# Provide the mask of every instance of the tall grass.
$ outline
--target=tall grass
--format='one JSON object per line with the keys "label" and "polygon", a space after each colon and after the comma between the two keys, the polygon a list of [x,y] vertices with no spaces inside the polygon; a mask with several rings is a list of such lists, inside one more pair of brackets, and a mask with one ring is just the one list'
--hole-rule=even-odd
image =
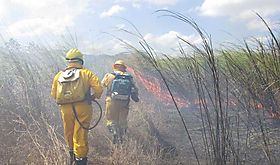
{"label": "tall grass", "polygon": [[[244,45],[239,47],[231,47],[217,51],[213,49],[211,37],[197,25],[195,21],[179,13],[166,10],[159,11],[162,15],[174,18],[187,24],[193,28],[200,37],[202,42],[200,45],[196,45],[178,36],[180,51],[181,56],[175,57],[157,53],[140,34],[140,44],[143,49],[141,50],[133,46],[129,45],[132,49],[142,55],[154,68],[162,79],[169,91],[172,98],[175,91],[196,91],[195,97],[200,101],[198,110],[200,114],[197,119],[200,123],[200,129],[191,129],[193,125],[187,121],[173,99],[175,107],[182,120],[183,124],[193,152],[198,164],[203,161],[206,164],[253,164],[257,163],[266,164],[277,164],[278,159],[276,156],[278,152],[275,149],[280,146],[275,144],[277,138],[276,134],[279,129],[272,126],[272,122],[279,119],[268,120],[267,110],[274,113],[279,111],[278,105],[279,99],[278,93],[279,75],[279,46],[277,38],[268,26],[268,31],[270,35],[270,39],[265,43],[255,39],[256,47],[250,47],[249,41],[245,41]],[[264,106],[261,110],[256,108],[260,103]],[[200,132],[201,139],[193,138]],[[194,51],[184,51],[186,46]],[[181,94],[186,98],[191,98],[186,94]],[[170,86],[174,86],[178,88],[171,89]],[[192,89],[190,89],[190,82],[192,82]]]}
{"label": "tall grass", "polygon": [[4,65],[2,69],[1,78],[0,80],[3,87],[1,90],[1,115],[2,113],[1,120],[5,123],[1,125],[3,142],[0,144],[5,146],[7,154],[3,158],[2,162],[10,164],[55,164],[62,164],[63,160],[63,154],[57,154],[60,153],[64,153],[65,148],[61,134],[57,134],[57,130],[62,128],[57,125],[59,120],[58,111],[54,111],[54,105],[51,101],[49,96],[50,90],[50,85],[46,85],[46,82],[51,82],[53,74],[59,67],[59,56],[56,56],[61,53],[61,50],[50,50],[44,47],[40,47],[34,44],[29,44],[24,46],[12,39],[4,44],[1,54],[1,61]]}
{"label": "tall grass", "polygon": [[[9,40],[2,48],[0,54],[0,61],[3,65],[0,80],[0,104],[1,108],[0,113],[0,124],[1,136],[0,151],[1,163],[6,164],[67,164],[68,158],[68,149],[64,141],[63,134],[63,130],[58,107],[50,97],[51,86],[53,77],[57,72],[65,67],[65,62],[63,56],[65,49],[64,45],[59,48],[49,48],[34,44],[21,44],[14,40]],[[167,159],[163,160],[163,153],[167,156],[168,150],[161,151],[169,144],[158,139],[162,138],[160,133],[155,134],[151,133],[159,129],[154,125],[154,121],[144,122],[146,119],[138,117],[153,111],[148,103],[131,108],[142,113],[135,113],[131,112],[130,123],[132,123],[125,145],[121,146],[113,146],[111,140],[111,136],[108,132],[104,124],[100,123],[94,131],[89,134],[90,147],[89,158],[89,164],[152,164],[172,164],[174,159]],[[109,69],[112,63],[108,63]],[[151,124],[153,129],[149,129]]]}
{"label": "tall grass", "polygon": [[[138,69],[162,79],[163,84],[173,99],[174,107],[164,107],[143,90],[141,90],[142,102],[137,105],[132,105],[129,118],[129,128],[125,143],[121,145],[112,145],[111,136],[106,129],[104,124],[100,124],[94,131],[89,133],[90,151],[89,155],[90,163],[101,164],[238,164],[277,164],[280,145],[278,118],[271,119],[269,115],[279,113],[279,107],[279,39],[267,25],[269,37],[265,42],[257,39],[246,41],[240,46],[231,45],[215,52],[212,46],[212,38],[198,26],[196,22],[178,13],[165,10],[157,12],[185,23],[193,28],[201,38],[202,44],[195,45],[178,36],[180,56],[172,57],[165,54],[158,54],[138,31],[136,36],[141,39],[140,44],[143,49],[138,49],[131,45],[133,52],[137,57],[129,58],[133,64],[144,63],[137,66]],[[58,108],[50,97],[50,90],[53,76],[66,65],[62,58],[64,52],[72,43],[56,48],[49,48],[33,44],[23,45],[14,40],[9,40],[0,52],[0,61],[3,65],[0,80],[0,128],[2,141],[0,145],[1,162],[5,164],[67,164],[67,148],[62,135],[63,131]],[[190,100],[198,100],[198,107],[192,106],[188,108],[180,109],[172,95],[176,94]],[[192,48],[192,53],[184,47]]]}

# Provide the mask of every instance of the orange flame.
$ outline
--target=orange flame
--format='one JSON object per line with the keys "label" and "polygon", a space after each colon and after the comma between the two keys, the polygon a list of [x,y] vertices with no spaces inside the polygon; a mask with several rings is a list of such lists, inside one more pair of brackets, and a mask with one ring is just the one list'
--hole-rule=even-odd
{"label": "orange flame", "polygon": [[[148,92],[152,93],[158,100],[166,105],[172,105],[174,104],[172,99],[168,91],[161,88],[160,81],[157,79],[153,77],[149,77],[145,75],[145,77],[139,72],[130,67],[128,67],[127,70],[135,76],[141,83],[145,88]],[[190,102],[185,99],[178,96],[174,96],[174,98],[179,108],[186,108],[190,106]],[[268,111],[269,117],[269,118],[276,119],[280,119],[280,112],[274,112],[271,110]],[[206,103],[209,101],[205,100],[195,99],[194,101],[193,99],[193,104],[196,105],[202,104],[202,102]],[[229,100],[228,104],[231,106],[237,106],[237,103],[234,101],[236,100]],[[255,105],[256,109],[262,109],[265,107],[260,103],[259,103]]]}
{"label": "orange flame", "polygon": [[[146,78],[140,73],[129,67],[126,69],[131,73],[140,81],[147,91],[148,91],[154,95],[158,100],[162,102],[166,105],[172,105],[174,104],[172,98],[167,90],[164,90],[161,88],[159,80],[153,77]],[[179,108],[184,108],[189,107],[189,105],[190,103],[186,100],[177,96],[174,96],[175,101],[177,104]]]}

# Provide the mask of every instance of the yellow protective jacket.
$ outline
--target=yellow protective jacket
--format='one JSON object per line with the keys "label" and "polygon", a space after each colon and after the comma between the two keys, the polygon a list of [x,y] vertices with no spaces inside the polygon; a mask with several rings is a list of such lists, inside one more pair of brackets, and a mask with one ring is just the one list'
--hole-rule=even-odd
{"label": "yellow protective jacket", "polygon": [[[70,63],[67,67],[66,69],[75,68],[80,68],[81,70],[80,76],[84,81],[84,83],[85,91],[90,88],[93,90],[95,98],[100,98],[102,94],[103,90],[100,84],[98,77],[89,70],[85,68],[83,68],[83,66],[77,63]],[[54,99],[56,99],[56,95],[57,89],[58,78],[59,78],[63,71],[60,71],[54,78],[52,86],[52,89],[51,94]]]}
{"label": "yellow protective jacket", "polygon": [[[106,96],[105,105],[106,109],[105,110],[106,124],[107,126],[111,126],[115,124],[120,126],[120,128],[126,129],[127,127],[127,118],[129,110],[129,100],[127,101],[112,101],[111,97],[108,95]],[[111,90],[109,89],[115,77],[116,76],[111,73],[107,73],[102,80],[101,83],[103,87],[107,88],[107,90]],[[138,88],[137,88],[134,80],[132,78],[132,86],[137,94],[138,96]],[[118,71],[119,70],[114,70],[114,72],[116,72],[120,74],[126,74],[126,72]]]}
{"label": "yellow protective jacket", "polygon": [[[66,143],[68,144],[69,150],[74,150],[75,156],[79,158],[86,157],[88,152],[88,131],[82,128],[75,118],[73,111],[73,105],[74,105],[78,117],[83,126],[89,127],[93,112],[91,104],[89,104],[87,100],[84,101],[60,105],[59,106],[61,112],[61,116],[63,121],[64,131],[64,135]],[[93,93],[95,98],[100,98],[102,94],[103,90],[100,82],[97,76],[89,70],[85,68],[81,65],[77,63],[70,63],[66,69],[75,68],[80,68],[80,78],[84,81],[85,92],[87,89],[91,89]],[[52,86],[51,96],[56,99],[58,79],[62,73],[61,70],[54,78]]]}

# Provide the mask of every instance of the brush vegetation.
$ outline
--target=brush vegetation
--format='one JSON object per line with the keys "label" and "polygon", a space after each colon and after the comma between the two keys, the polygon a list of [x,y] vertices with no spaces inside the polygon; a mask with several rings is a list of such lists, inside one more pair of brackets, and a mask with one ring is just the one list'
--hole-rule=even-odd
{"label": "brush vegetation", "polygon": [[[161,103],[146,90],[139,80],[136,80],[140,89],[141,102],[137,104],[131,104],[131,110],[129,116],[129,128],[124,145],[112,145],[111,136],[102,122],[89,135],[90,150],[89,155],[89,164],[195,164],[277,164],[279,160],[280,137],[279,132],[279,99],[280,56],[279,37],[267,25],[268,35],[267,40],[263,41],[254,38],[239,45],[231,44],[220,50],[214,50],[210,36],[200,29],[196,22],[178,13],[164,10],[157,12],[188,24],[200,35],[202,41],[201,45],[195,45],[178,36],[180,55],[175,57],[160,54],[154,51],[144,39],[140,37],[140,44],[143,49],[138,49],[129,44],[132,56],[126,56],[128,63],[144,75],[158,78],[162,89],[167,91],[172,97],[179,96],[191,102],[189,107],[179,108],[173,99],[174,105],[166,106]],[[64,52],[72,46],[67,44],[53,48],[46,47],[32,43],[25,45],[11,39],[1,47],[0,60],[2,65],[0,83],[0,118],[1,126],[0,161],[4,164],[66,164],[68,157],[67,147],[63,138],[63,130],[58,107],[50,97],[51,84],[53,76],[66,65],[63,56]],[[95,64],[86,64],[95,72],[102,76],[110,69],[114,57],[110,57],[107,68],[94,63],[96,56],[88,56],[87,60]],[[97,107],[94,107],[94,116],[98,116]],[[199,104],[194,104],[194,100],[198,100]],[[187,52],[185,46],[189,47]],[[104,106],[104,101],[100,101]]]}

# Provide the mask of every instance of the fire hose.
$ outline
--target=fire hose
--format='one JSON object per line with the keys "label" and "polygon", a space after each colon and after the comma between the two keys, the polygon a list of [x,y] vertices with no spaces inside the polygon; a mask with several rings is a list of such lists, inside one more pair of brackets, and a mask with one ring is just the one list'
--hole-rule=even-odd
{"label": "fire hose", "polygon": [[73,112],[76,119],[81,127],[86,130],[91,130],[97,126],[100,121],[102,117],[102,108],[100,104],[95,100],[91,100],[100,108],[98,108],[100,112],[99,114],[99,118],[98,119],[92,127],[88,126],[90,127],[85,127],[81,122],[78,117],[75,106],[73,103],[72,106]]}

